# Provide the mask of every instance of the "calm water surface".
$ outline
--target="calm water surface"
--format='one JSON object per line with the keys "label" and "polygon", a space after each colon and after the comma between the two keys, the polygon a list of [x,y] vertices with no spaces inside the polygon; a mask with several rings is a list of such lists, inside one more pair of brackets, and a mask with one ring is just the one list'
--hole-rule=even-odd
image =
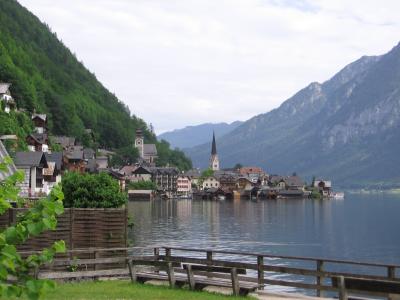
{"label": "calm water surface", "polygon": [[400,197],[388,195],[365,195],[347,194],[345,200],[310,200],[306,199],[270,200],[255,202],[247,200],[222,201],[178,200],[162,200],[129,202],[129,212],[133,217],[135,225],[129,237],[135,246],[165,245],[198,248],[212,248],[222,250],[237,250],[249,252],[259,252],[283,255],[306,256],[400,264]]}

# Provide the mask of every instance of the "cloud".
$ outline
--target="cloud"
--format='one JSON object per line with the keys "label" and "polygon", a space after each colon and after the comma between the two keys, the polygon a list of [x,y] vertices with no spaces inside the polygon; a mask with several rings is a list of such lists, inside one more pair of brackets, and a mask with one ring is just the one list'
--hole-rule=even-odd
{"label": "cloud", "polygon": [[153,124],[158,132],[205,122],[244,120],[273,109],[297,91],[312,81],[325,81],[345,65],[364,55],[383,54],[398,42],[400,29],[397,13],[400,8],[398,0],[388,0],[384,3],[373,0],[316,0],[312,1],[278,0],[134,0],[72,0],[68,1],[34,0],[19,0],[25,6],[47,23],[108,89],[129,105],[131,111]]}

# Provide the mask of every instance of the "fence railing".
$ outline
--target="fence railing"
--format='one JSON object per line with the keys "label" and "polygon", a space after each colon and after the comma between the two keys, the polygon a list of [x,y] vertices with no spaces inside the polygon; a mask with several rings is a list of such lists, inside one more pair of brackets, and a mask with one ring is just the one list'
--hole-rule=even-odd
{"label": "fence railing", "polygon": [[[260,286],[282,286],[316,291],[317,296],[324,296],[324,292],[339,292],[340,288],[332,284],[331,278],[346,277],[374,280],[387,280],[400,283],[400,278],[396,275],[396,271],[400,270],[400,265],[342,260],[323,258],[288,256],[260,253],[206,249],[197,249],[180,247],[158,246],[159,247],[101,248],[73,249],[67,252],[67,257],[82,256],[84,259],[74,259],[73,264],[91,264],[95,270],[100,269],[104,263],[125,263],[127,259],[137,259],[160,260],[182,263],[196,264],[244,269],[250,271],[245,275],[239,275],[240,280],[256,283]],[[65,258],[54,261],[52,265],[57,266],[65,263]],[[223,274],[212,275],[216,277],[228,279],[229,275]],[[286,278],[276,277],[271,273],[290,275]],[[387,294],[376,292],[368,292],[372,295],[387,296]],[[32,251],[20,252],[25,255],[32,254]],[[184,273],[184,270],[176,270],[177,273]],[[358,292],[350,289],[349,292]]]}

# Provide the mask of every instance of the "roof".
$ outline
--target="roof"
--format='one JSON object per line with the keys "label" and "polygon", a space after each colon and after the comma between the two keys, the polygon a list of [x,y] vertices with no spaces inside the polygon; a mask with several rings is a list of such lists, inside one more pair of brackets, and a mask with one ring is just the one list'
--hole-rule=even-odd
{"label": "roof", "polygon": [[133,174],[151,174],[151,172],[148,168],[141,166],[137,167],[132,173]]}
{"label": "roof", "polygon": [[7,91],[10,89],[8,88],[12,85],[9,83],[0,83],[0,94],[4,94],[8,92]]}
{"label": "roof", "polygon": [[[0,171],[0,181],[1,181],[8,177],[12,175],[16,172],[16,168],[13,162],[10,165],[9,164],[6,171]],[[0,142],[0,162],[3,162],[6,157],[9,157],[9,155],[6,149],[1,141]]]}
{"label": "roof", "polygon": [[260,174],[264,174],[264,171],[259,167],[243,167],[239,169],[239,172],[242,174],[247,174],[251,173]]}
{"label": "roof", "polygon": [[138,166],[132,165],[127,165],[123,167],[118,171],[121,173],[125,175],[130,176],[137,167]]}
{"label": "roof", "polygon": [[47,118],[46,114],[38,114],[34,113],[32,116],[32,119],[38,118],[44,121],[46,121]]}
{"label": "roof", "polygon": [[144,144],[143,147],[143,152],[144,156],[156,156],[157,154],[157,149],[155,144]]}
{"label": "roof", "polygon": [[199,169],[192,169],[184,173],[185,176],[188,176],[193,178],[197,178],[201,177],[201,173]]}
{"label": "roof", "polygon": [[15,161],[15,165],[18,167],[38,167],[42,165],[43,167],[47,168],[48,166],[46,158],[43,152],[17,152],[16,155]]}
{"label": "roof", "polygon": [[47,134],[43,133],[33,133],[29,135],[28,134],[27,139],[30,138],[31,138],[39,144],[46,144],[48,139],[48,138]]}
{"label": "roof", "polygon": [[64,148],[66,148],[70,146],[74,146],[75,144],[75,137],[59,136],[52,136],[52,139],[55,144],[59,144]]}
{"label": "roof", "polygon": [[106,149],[98,149],[97,151],[102,154],[105,155],[115,155],[116,153],[112,151],[110,151]]}
{"label": "roof", "polygon": [[128,194],[152,194],[152,190],[128,190]]}
{"label": "roof", "polygon": [[298,176],[290,176],[285,179],[284,179],[286,184],[289,186],[297,186],[299,187],[304,186],[304,181]]}
{"label": "roof", "polygon": [[83,151],[78,149],[71,149],[64,152],[64,153],[67,158],[71,160],[83,160]]}
{"label": "roof", "polygon": [[213,137],[212,144],[211,155],[215,155],[217,154],[216,143],[215,138],[215,134],[213,131]]}
{"label": "roof", "polygon": [[61,170],[62,166],[62,162],[63,154],[62,152],[53,152],[51,153],[45,153],[45,155],[47,162],[54,162],[57,170]]}
{"label": "roof", "polygon": [[179,174],[179,172],[177,168],[173,167],[156,167],[148,169],[154,174],[171,175],[175,175]]}
{"label": "roof", "polygon": [[89,148],[84,148],[83,150],[84,158],[87,159],[93,159],[95,156],[95,151],[93,149]]}

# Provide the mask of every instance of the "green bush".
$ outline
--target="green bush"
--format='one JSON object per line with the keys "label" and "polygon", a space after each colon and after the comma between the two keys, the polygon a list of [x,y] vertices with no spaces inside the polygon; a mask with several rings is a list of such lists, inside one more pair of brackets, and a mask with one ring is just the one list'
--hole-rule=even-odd
{"label": "green bush", "polygon": [[119,208],[127,202],[127,195],[121,192],[119,186],[118,182],[106,173],[94,174],[82,174],[74,172],[66,173],[62,180],[62,188],[65,197],[64,204],[65,207],[82,208]]}
{"label": "green bush", "polygon": [[156,184],[154,182],[150,181],[140,181],[136,182],[130,182],[128,185],[128,189],[139,190],[156,190],[157,188]]}

